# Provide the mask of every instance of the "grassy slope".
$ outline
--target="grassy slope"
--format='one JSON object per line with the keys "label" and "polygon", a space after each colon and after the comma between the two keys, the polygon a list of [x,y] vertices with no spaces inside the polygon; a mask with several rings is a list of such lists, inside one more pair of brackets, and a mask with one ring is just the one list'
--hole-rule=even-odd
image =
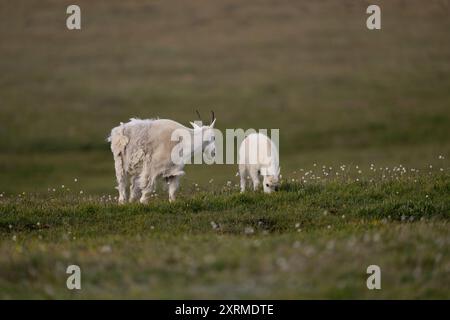
{"label": "grassy slope", "polygon": [[[319,162],[328,165],[347,163],[366,164],[374,161],[378,164],[422,166],[432,163],[440,153],[450,157],[450,95],[450,55],[448,7],[441,1],[430,1],[424,8],[423,1],[379,1],[383,9],[383,30],[372,33],[365,28],[366,3],[358,0],[335,1],[262,0],[254,3],[231,0],[219,3],[209,1],[181,0],[175,4],[164,1],[79,1],[82,11],[82,32],[66,31],[64,22],[66,3],[56,0],[37,1],[27,0],[18,4],[7,2],[1,4],[0,19],[0,55],[0,192],[45,191],[50,187],[67,184],[76,177],[83,182],[85,192],[100,194],[113,192],[114,178],[112,158],[104,139],[114,125],[131,117],[169,117],[185,123],[194,119],[196,107],[206,116],[212,107],[216,111],[218,128],[280,128],[282,167],[288,172]],[[194,168],[188,176],[197,182],[207,182],[212,174],[221,182],[229,180],[235,168],[216,166],[210,169]]]}
{"label": "grassy slope", "polygon": [[[153,298],[449,298],[449,248],[448,221],[450,217],[450,176],[442,174],[418,175],[385,180],[357,182],[345,179],[333,179],[320,182],[285,183],[282,192],[268,196],[260,193],[239,194],[232,188],[199,193],[193,197],[185,195],[174,204],[156,198],[149,206],[134,205],[117,206],[108,199],[86,199],[61,195],[44,199],[27,196],[3,199],[0,204],[1,269],[0,274],[1,297],[114,298],[120,297]],[[70,264],[78,264],[82,269],[82,291],[74,293],[65,289],[65,267]],[[382,268],[382,291],[367,291],[365,269],[372,263]]]}

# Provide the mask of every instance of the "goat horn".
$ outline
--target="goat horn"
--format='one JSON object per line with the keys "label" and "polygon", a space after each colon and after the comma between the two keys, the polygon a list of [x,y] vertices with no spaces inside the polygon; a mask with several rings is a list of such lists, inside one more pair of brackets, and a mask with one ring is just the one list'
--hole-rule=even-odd
{"label": "goat horn", "polygon": [[198,110],[195,110],[196,113],[200,121],[201,120],[202,121],[200,114]]}

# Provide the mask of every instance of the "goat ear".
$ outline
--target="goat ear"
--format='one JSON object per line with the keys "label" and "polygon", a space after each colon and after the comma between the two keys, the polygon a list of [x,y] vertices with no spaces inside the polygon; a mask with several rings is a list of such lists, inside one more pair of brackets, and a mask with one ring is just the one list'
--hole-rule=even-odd
{"label": "goat ear", "polygon": [[214,127],[216,120],[215,118],[211,124],[210,123],[210,128],[214,128]]}
{"label": "goat ear", "polygon": [[194,122],[190,122],[191,126],[195,129],[201,128]]}

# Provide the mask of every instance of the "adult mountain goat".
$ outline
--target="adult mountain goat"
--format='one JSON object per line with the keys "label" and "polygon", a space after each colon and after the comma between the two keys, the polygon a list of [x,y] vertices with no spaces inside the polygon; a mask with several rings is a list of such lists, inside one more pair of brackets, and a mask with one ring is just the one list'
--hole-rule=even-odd
{"label": "adult mountain goat", "polygon": [[[131,119],[126,123],[122,123],[117,127],[113,128],[108,139],[111,144],[111,149],[114,157],[119,196],[119,203],[133,202],[140,198],[140,203],[147,203],[155,185],[156,179],[160,177],[165,178],[168,184],[169,201],[174,201],[176,192],[178,188],[180,175],[184,175],[184,166],[190,159],[192,155],[204,152],[214,157],[215,152],[214,131],[215,117],[212,111],[212,121],[210,125],[202,126],[191,122],[192,128],[188,128],[177,122],[166,119]],[[127,192],[129,184],[129,197]]]}
{"label": "adult mountain goat", "polygon": [[265,135],[261,133],[252,133],[245,138],[242,142],[239,149],[239,171],[241,192],[244,192],[246,188],[246,179],[248,174],[252,181],[254,190],[256,191],[260,184],[260,175],[263,175],[263,189],[265,193],[270,193],[279,189],[279,176],[280,172],[279,163],[279,155],[278,150],[274,143]]}

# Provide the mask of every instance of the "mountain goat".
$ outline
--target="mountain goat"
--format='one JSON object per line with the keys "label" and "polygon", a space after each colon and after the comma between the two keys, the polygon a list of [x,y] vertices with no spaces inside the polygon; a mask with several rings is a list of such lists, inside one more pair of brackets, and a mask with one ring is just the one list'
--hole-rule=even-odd
{"label": "mountain goat", "polygon": [[[111,149],[114,157],[119,196],[119,203],[134,202],[139,198],[141,203],[147,203],[152,192],[157,178],[162,176],[168,182],[169,201],[174,201],[179,184],[179,177],[184,174],[185,160],[195,154],[201,152],[205,152],[215,156],[214,130],[215,118],[212,111],[212,123],[208,126],[201,126],[191,122],[192,129],[172,120],[164,119],[130,119],[130,121],[112,129],[108,140],[111,144]],[[174,161],[173,152],[174,148],[181,145],[183,153],[181,162]],[[181,141],[174,140],[174,134],[177,130],[186,134]],[[126,192],[130,183],[129,198]],[[195,144],[194,141],[201,141]]]}
{"label": "mountain goat", "polygon": [[280,172],[279,163],[279,156],[277,148],[273,142],[266,135],[259,133],[252,133],[245,138],[242,142],[239,149],[239,171],[241,192],[244,192],[246,187],[246,178],[249,174],[253,184],[253,188],[256,192],[259,186],[260,182],[259,174],[263,176],[263,189],[265,193],[270,193],[279,189],[279,176]]}

